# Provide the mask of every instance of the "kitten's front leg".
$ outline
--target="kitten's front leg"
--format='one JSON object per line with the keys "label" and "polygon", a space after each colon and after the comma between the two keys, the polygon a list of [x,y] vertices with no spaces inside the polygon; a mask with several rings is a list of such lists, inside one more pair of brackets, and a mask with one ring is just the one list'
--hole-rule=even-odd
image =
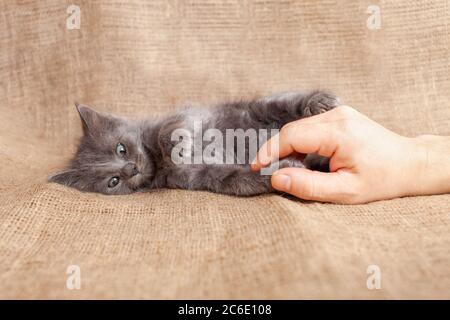
{"label": "kitten's front leg", "polygon": [[[273,192],[275,191],[271,185],[271,175],[262,175],[261,172],[252,172],[249,165],[180,165],[172,168],[170,172],[167,176],[166,183],[168,188],[178,188],[190,190],[206,190],[218,193],[240,196],[250,196]],[[297,167],[304,167],[302,161],[295,157],[287,157],[274,164],[274,168]]]}
{"label": "kitten's front leg", "polygon": [[173,167],[167,176],[166,183],[167,187],[172,188],[177,188],[189,190],[205,190],[225,194],[241,196],[248,196],[266,193],[273,191],[270,182],[270,176],[263,176],[256,172],[252,172],[249,166],[239,165],[203,165],[182,165]]}

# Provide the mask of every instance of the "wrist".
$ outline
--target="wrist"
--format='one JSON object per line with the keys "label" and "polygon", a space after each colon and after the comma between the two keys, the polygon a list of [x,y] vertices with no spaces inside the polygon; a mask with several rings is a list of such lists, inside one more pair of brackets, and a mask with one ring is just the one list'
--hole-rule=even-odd
{"label": "wrist", "polygon": [[411,164],[410,175],[413,181],[410,181],[410,190],[409,195],[425,195],[446,193],[450,192],[450,137],[427,135],[422,135],[414,138],[408,138],[412,147],[410,160]]}

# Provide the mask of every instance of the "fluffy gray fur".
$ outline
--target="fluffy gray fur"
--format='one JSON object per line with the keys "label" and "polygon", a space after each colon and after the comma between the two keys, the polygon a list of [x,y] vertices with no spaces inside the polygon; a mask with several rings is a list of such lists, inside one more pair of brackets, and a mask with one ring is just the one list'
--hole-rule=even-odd
{"label": "fluffy gray fur", "polygon": [[[194,190],[208,190],[213,192],[241,196],[250,196],[274,191],[270,183],[270,177],[250,170],[249,161],[244,164],[183,164],[175,165],[171,159],[171,151],[175,144],[170,138],[174,129],[181,128],[192,131],[194,121],[202,120],[203,130],[214,128],[219,130],[225,135],[225,129],[270,129],[279,129],[288,122],[318,114],[333,108],[339,104],[337,97],[327,92],[315,91],[308,93],[285,93],[256,100],[225,103],[209,108],[201,108],[189,107],[158,120],[154,119],[135,121],[97,112],[86,106],[76,105],[83,124],[83,135],[76,153],[67,169],[50,177],[49,181],[55,182],[84,191],[101,193],[110,195],[131,193],[159,188],[176,188]],[[279,167],[295,166],[324,171],[328,171],[328,159],[315,155],[307,155],[306,158],[288,157],[279,161]],[[247,144],[246,157],[250,156],[248,146],[257,141],[251,141]]]}

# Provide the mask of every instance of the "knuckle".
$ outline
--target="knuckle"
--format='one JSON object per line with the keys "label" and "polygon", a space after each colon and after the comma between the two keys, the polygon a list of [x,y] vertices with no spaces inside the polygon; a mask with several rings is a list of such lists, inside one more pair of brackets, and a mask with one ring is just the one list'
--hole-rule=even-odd
{"label": "knuckle", "polygon": [[279,132],[279,136],[285,138],[293,134],[294,134],[295,128],[295,124],[296,123],[292,122],[285,125],[281,128]]}
{"label": "knuckle", "polygon": [[355,122],[353,119],[346,117],[337,123],[338,128],[340,132],[346,133],[353,132],[355,128]]}
{"label": "knuckle", "polygon": [[286,133],[290,131],[294,128],[294,122],[291,122],[286,124],[280,129],[280,133]]}
{"label": "knuckle", "polygon": [[343,106],[340,106],[335,109],[336,111],[336,112],[345,117],[351,117],[355,115],[356,111],[355,109],[351,107],[346,105],[341,105]]}
{"label": "knuckle", "polygon": [[357,112],[356,110],[348,106],[340,106],[336,108],[337,112],[335,116],[335,120],[337,120],[333,123],[334,129],[335,127],[336,132],[341,132],[347,134],[347,133],[355,131],[356,126],[358,121],[356,116]]}

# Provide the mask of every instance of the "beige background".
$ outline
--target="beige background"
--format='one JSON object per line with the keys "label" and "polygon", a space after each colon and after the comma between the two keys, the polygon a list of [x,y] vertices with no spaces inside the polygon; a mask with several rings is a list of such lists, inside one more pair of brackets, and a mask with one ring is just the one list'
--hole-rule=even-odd
{"label": "beige background", "polygon": [[[188,101],[204,104],[301,88],[327,88],[337,93],[343,100],[389,128],[406,135],[431,134],[450,134],[450,5],[449,1],[218,1],[75,1],[81,7],[81,30],[66,30],[67,8],[71,1],[0,1],[0,298],[450,298],[450,195],[408,198],[351,206],[300,202],[272,195],[249,198],[238,198],[202,192],[163,190],[147,194],[113,197],[85,193],[46,183],[46,175],[64,166],[74,149],[82,128],[72,102],[77,100],[102,110],[133,117],[158,115]],[[366,270],[369,264],[377,264],[382,270],[382,289],[370,291],[366,286]],[[65,289],[67,267],[73,264],[81,266],[82,290]],[[367,8],[372,3],[381,7],[381,30],[369,30],[366,26]]]}

